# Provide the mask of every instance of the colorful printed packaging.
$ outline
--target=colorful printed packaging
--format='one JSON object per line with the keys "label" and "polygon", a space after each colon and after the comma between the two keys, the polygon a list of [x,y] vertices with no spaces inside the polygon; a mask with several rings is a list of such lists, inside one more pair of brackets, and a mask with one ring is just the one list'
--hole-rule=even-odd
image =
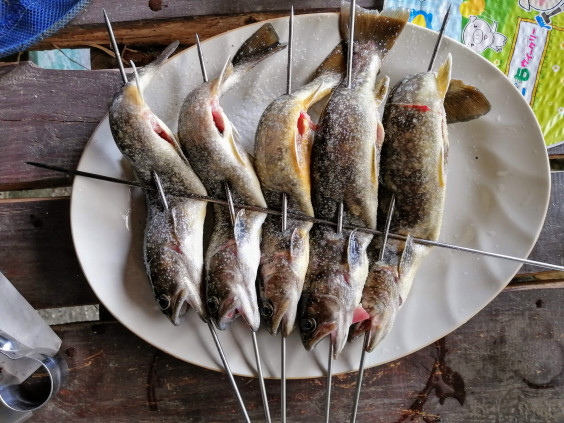
{"label": "colorful printed packaging", "polygon": [[[560,70],[560,64],[564,56],[564,0],[512,0],[508,1],[480,0],[453,0],[450,19],[444,34],[463,43],[490,61],[510,78],[532,108],[542,129],[547,147],[564,143],[564,68]],[[385,8],[403,7],[410,9],[410,22],[438,31],[440,27],[449,3],[437,0],[385,0]]]}

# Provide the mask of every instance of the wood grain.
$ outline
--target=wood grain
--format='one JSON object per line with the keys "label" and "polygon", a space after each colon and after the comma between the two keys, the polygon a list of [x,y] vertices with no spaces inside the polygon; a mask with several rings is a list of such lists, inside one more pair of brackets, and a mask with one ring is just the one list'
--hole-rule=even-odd
{"label": "wood grain", "polygon": [[34,308],[49,308],[88,304],[96,304],[98,300],[85,280],[74,251],[69,222],[70,218],[69,213],[69,199],[45,199],[40,201],[28,200],[0,200],[0,270],[29,302]]}
{"label": "wood grain", "polygon": [[[326,10],[336,11],[340,8],[341,0],[302,0],[298,2],[289,0],[258,2],[250,0],[232,0],[228,1],[214,0],[203,1],[199,0],[170,0],[129,2],[128,7],[124,7],[118,2],[111,0],[92,0],[84,10],[68,24],[72,26],[80,26],[88,24],[103,24],[102,8],[106,10],[112,22],[119,22],[168,19],[210,15],[229,15],[250,13],[279,12],[288,14],[292,4],[298,13]],[[358,0],[357,5],[367,8],[373,8],[381,9],[383,5],[383,0]]]}
{"label": "wood grain", "polygon": [[[358,422],[483,423],[501,422],[556,423],[564,421],[564,307],[564,291],[533,290],[519,293],[503,293],[469,322],[442,340],[402,359],[366,371],[359,409]],[[181,362],[147,344],[116,323],[78,324],[55,328],[63,343],[62,352],[71,369],[68,384],[47,406],[37,412],[30,422],[163,422],[227,422],[242,421],[235,398],[224,375]],[[325,379],[288,380],[288,419],[292,422],[322,421]],[[334,422],[348,422],[355,385],[356,373],[334,377],[331,414]],[[264,419],[257,379],[236,377],[252,421]],[[279,381],[271,380],[266,383],[273,422],[279,420]]]}
{"label": "wood grain", "polygon": [[117,71],[70,71],[39,69],[29,62],[0,66],[0,152],[0,191],[15,189],[39,188],[49,186],[66,185],[70,182],[59,174],[31,168],[22,162],[27,161],[48,161],[64,166],[75,168],[86,143],[94,130],[107,111],[109,102],[122,82]]}

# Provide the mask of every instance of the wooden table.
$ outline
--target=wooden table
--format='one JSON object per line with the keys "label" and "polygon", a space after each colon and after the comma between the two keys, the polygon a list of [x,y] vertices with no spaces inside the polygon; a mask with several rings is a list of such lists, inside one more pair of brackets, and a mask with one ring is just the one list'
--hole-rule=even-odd
{"label": "wooden table", "polygon": [[[402,359],[366,371],[359,413],[359,422],[564,422],[564,274],[525,267],[493,302],[462,327],[437,342]],[[240,422],[238,406],[224,374],[210,371],[180,361],[147,344],[128,331],[101,307],[100,321],[65,324],[53,327],[63,341],[62,351],[70,366],[69,382],[54,400],[36,413],[31,422]],[[27,62],[1,64],[0,77],[0,191],[66,186],[73,182],[59,174],[24,166],[23,160],[35,160],[75,168],[87,140],[107,111],[108,102],[121,82],[116,70],[74,71],[42,70]],[[99,304],[82,273],[73,248],[69,222],[69,198],[0,199],[0,269],[36,309]],[[33,48],[98,45],[107,47],[107,37],[101,19],[101,7],[105,7],[115,24],[117,38],[129,46],[128,54],[139,60],[176,38],[186,47],[193,43],[195,31],[204,39],[247,23],[285,15],[291,2],[211,1],[132,1],[127,7],[111,0],[94,0],[68,27]],[[564,172],[552,172],[552,193],[546,224],[530,258],[564,265]],[[288,417],[291,422],[322,421],[325,379],[288,381]],[[332,422],[348,421],[354,389],[356,373],[334,377]],[[236,377],[253,422],[263,420],[262,403],[257,379]],[[312,1],[297,2],[297,13],[336,9],[338,1]],[[273,421],[279,421],[279,381],[266,381]],[[553,164],[564,157],[564,146],[549,151]],[[381,6],[381,2],[359,1],[364,6]]]}

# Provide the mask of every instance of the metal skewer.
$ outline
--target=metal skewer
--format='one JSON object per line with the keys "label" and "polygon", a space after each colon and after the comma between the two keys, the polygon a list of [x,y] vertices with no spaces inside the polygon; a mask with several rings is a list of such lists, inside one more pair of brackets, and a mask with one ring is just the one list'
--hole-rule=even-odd
{"label": "metal skewer", "polygon": [[111,23],[105,9],[103,9],[104,18],[111,43],[114,53],[118,62],[119,69],[124,83],[127,84],[128,80],[123,64],[121,56],[119,52],[119,49],[116,41]]}
{"label": "metal skewer", "polygon": [[[256,334],[252,329],[251,331],[254,351],[256,362],[257,370],[259,378],[259,383],[263,402],[266,421],[270,423],[271,421],[268,402],[261,363],[260,356]],[[228,183],[224,181],[224,186],[228,203],[232,225],[234,226],[236,218],[235,209],[233,201],[232,196]]]}
{"label": "metal skewer", "polygon": [[[511,261],[557,271],[564,271],[564,266],[532,260],[522,258],[514,256],[491,252],[468,247],[459,246],[443,242],[412,237],[412,241],[418,244],[448,249],[457,251],[464,252]],[[24,161],[25,164],[70,175],[79,176],[138,188],[150,191],[157,191],[153,186],[147,186],[135,181],[128,181],[117,178],[97,174],[89,172],[68,169],[53,165],[29,161]],[[331,226],[337,226],[337,223],[333,221],[312,217],[288,209],[287,214],[293,219]],[[167,192],[166,195],[193,199],[227,206],[228,202],[224,200],[196,194]],[[278,210],[270,209],[252,205],[248,205],[234,202],[235,207],[278,216],[282,216],[282,212]],[[374,235],[383,235],[380,230],[343,224],[344,229],[356,230],[362,232]],[[407,237],[399,234],[389,233],[389,238],[406,241]]]}
{"label": "metal skewer", "polygon": [[196,42],[199,59],[204,83],[208,82],[208,78],[205,66],[204,60],[203,53],[200,41],[199,36],[200,35],[196,34]]}
{"label": "metal skewer", "polygon": [[[366,348],[367,350],[369,339],[369,331],[365,332],[358,373],[354,399],[352,413],[350,422],[355,423],[356,421],[358,406],[362,384],[365,364]],[[386,246],[391,222],[392,217],[395,205],[395,195],[392,194],[390,204],[388,209],[384,232],[382,236],[382,241],[378,259],[379,263],[383,261]]]}
{"label": "metal skewer", "polygon": [[[280,379],[281,387],[281,423],[286,423],[286,338],[284,334],[281,334],[281,375]],[[291,7],[289,19],[289,25],[287,67],[287,81],[286,94],[290,96],[292,89],[292,71],[293,49],[294,12],[293,5]],[[281,228],[282,232],[287,231],[288,199],[286,193],[282,193],[281,198],[282,205]]]}
{"label": "metal skewer", "polygon": [[447,23],[449,18],[452,5],[453,4],[449,4],[447,11],[443,19],[443,24],[442,22],[441,28],[439,32],[438,38],[436,43],[432,54],[430,63],[428,68],[428,72],[431,71],[441,43]]}
{"label": "metal skewer", "polygon": [[153,178],[155,182],[159,196],[160,201],[163,208],[167,213],[169,210],[168,202],[167,201],[166,196],[161,183],[160,178],[157,172],[153,170],[152,173]]}
{"label": "metal skewer", "polygon": [[[235,392],[240,407],[246,422],[251,423],[249,416],[229,365],[218,337],[210,320],[207,323],[225,370],[232,387]],[[157,172],[153,170],[152,174],[156,184],[156,188],[145,187],[137,183],[128,183],[115,178],[100,176],[96,178],[110,182],[125,183],[128,185],[141,187],[147,190],[157,190],[161,202],[164,209],[168,212],[169,208],[164,190]],[[128,84],[128,81],[110,21],[104,9],[103,11],[105,20],[113,49],[116,56],[124,84]],[[134,63],[131,62],[135,75],[137,86],[143,98],[139,78]],[[81,176],[93,177],[85,172]],[[81,172],[75,170],[75,174],[80,175]],[[27,162],[27,164],[38,165],[33,163]],[[203,67],[203,59],[202,64]]]}
{"label": "metal skewer", "polygon": [[230,382],[235,392],[242,412],[247,423],[251,423],[250,419],[241,396],[236,383],[234,377],[227,360],[220,342],[214,327],[210,319],[207,323],[213,339],[227,374]]}

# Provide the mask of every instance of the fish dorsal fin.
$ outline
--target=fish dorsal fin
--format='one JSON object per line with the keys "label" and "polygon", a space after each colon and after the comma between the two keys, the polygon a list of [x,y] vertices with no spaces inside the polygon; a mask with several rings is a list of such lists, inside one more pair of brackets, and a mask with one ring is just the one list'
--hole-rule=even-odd
{"label": "fish dorsal fin", "polygon": [[462,80],[452,79],[445,97],[444,104],[447,119],[447,123],[451,123],[462,122],[472,120],[488,113],[491,109],[491,104],[480,90],[473,86],[464,84]]}
{"label": "fish dorsal fin", "polygon": [[233,226],[234,236],[237,247],[239,247],[245,243],[249,236],[249,232],[246,218],[245,211],[246,210],[242,209],[237,212],[234,224]]}
{"label": "fish dorsal fin", "polygon": [[413,257],[414,253],[413,248],[414,247],[413,238],[411,235],[408,235],[405,244],[403,251],[402,251],[398,266],[398,273],[400,278],[408,272],[413,262]]}
{"label": "fish dorsal fin", "polygon": [[360,263],[361,259],[361,247],[358,238],[357,230],[356,229],[351,232],[348,242],[347,255],[347,260],[350,272],[352,272],[354,268],[358,267]]}
{"label": "fish dorsal fin", "polygon": [[440,67],[436,77],[437,83],[437,88],[438,94],[440,98],[444,98],[447,92],[450,83],[451,75],[452,57],[450,53],[449,53],[446,60]]}
{"label": "fish dorsal fin", "polygon": [[384,77],[379,80],[376,84],[374,88],[374,92],[375,98],[380,104],[383,101],[386,96],[388,92],[390,79],[386,74]]}

